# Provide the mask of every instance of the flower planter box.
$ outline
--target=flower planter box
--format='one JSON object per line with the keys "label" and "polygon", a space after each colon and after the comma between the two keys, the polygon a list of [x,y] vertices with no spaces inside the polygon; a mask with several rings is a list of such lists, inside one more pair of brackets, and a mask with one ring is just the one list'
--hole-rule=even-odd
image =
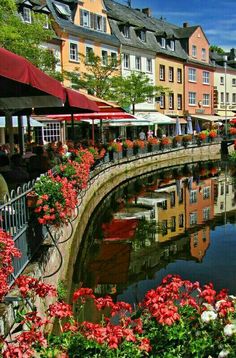
{"label": "flower planter box", "polygon": [[33,192],[31,192],[27,194],[26,199],[26,204],[28,208],[35,208],[36,206],[37,201],[38,199],[38,195]]}

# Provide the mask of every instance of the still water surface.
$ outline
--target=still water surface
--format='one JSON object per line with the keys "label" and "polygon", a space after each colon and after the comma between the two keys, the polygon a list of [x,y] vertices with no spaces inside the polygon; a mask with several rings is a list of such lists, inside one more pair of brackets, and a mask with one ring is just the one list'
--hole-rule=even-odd
{"label": "still water surface", "polygon": [[205,162],[207,163],[192,164],[160,171],[131,180],[125,183],[108,195],[98,207],[91,219],[83,239],[83,244],[79,253],[73,279],[75,287],[82,283],[84,287],[92,287],[96,293],[102,295],[109,294],[118,300],[123,300],[130,303],[136,303],[140,301],[148,290],[156,287],[168,273],[179,274],[183,278],[202,283],[213,282],[216,289],[228,288],[230,292],[236,294],[236,185],[234,168],[227,163],[220,166],[220,162]]}

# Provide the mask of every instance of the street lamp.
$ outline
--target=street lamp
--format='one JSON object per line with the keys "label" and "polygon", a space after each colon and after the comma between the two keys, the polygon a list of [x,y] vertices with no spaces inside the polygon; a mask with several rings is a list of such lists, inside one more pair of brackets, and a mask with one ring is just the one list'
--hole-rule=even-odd
{"label": "street lamp", "polygon": [[225,112],[225,136],[227,137],[228,128],[227,117],[227,98],[226,100],[227,91],[226,93],[227,88],[226,79],[227,79],[226,75],[227,65],[227,55],[225,55],[223,56],[224,66],[224,79],[225,85],[224,90],[225,94],[224,92]]}

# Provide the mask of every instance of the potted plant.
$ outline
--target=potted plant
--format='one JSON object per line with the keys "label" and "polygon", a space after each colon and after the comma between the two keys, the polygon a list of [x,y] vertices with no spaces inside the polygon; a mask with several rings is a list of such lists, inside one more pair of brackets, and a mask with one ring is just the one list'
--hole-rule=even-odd
{"label": "potted plant", "polygon": [[188,145],[192,140],[192,136],[190,135],[184,135],[182,141],[183,139],[183,143],[184,147],[187,147]]}
{"label": "potted plant", "polygon": [[158,145],[158,139],[154,137],[149,137],[147,143],[148,152],[152,152],[154,147]]}
{"label": "potted plant", "polygon": [[49,175],[41,176],[36,182],[33,189],[35,193],[38,197],[34,211],[38,219],[38,222],[43,225],[52,225],[59,226],[64,223],[68,223],[68,219],[72,216],[74,210],[77,203],[77,198],[76,191],[66,177],[62,178],[59,176],[54,177],[49,171]]}
{"label": "potted plant", "polygon": [[182,136],[178,135],[174,137],[173,140],[173,147],[177,147],[181,145],[180,144],[182,140]]}
{"label": "potted plant", "polygon": [[28,208],[35,208],[36,206],[37,201],[38,199],[38,195],[34,192],[36,191],[30,191],[26,196],[26,204]]}
{"label": "potted plant", "polygon": [[217,131],[213,129],[209,131],[208,138],[209,136],[210,141],[213,141],[215,137],[216,139],[217,135]]}
{"label": "potted plant", "polygon": [[162,137],[164,138],[161,138],[160,142],[160,146],[163,151],[165,148],[168,148],[171,142],[170,138],[166,137]]}

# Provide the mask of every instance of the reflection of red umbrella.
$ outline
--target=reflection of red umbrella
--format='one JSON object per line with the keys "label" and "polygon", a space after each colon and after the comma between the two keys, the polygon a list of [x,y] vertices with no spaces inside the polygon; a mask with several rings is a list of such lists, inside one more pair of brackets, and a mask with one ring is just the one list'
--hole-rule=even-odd
{"label": "reflection of red umbrella", "polygon": [[113,219],[110,223],[102,225],[102,228],[105,240],[119,240],[126,239],[126,240],[134,238],[135,232],[138,224],[138,220],[136,219],[128,219],[130,220],[122,219]]}

